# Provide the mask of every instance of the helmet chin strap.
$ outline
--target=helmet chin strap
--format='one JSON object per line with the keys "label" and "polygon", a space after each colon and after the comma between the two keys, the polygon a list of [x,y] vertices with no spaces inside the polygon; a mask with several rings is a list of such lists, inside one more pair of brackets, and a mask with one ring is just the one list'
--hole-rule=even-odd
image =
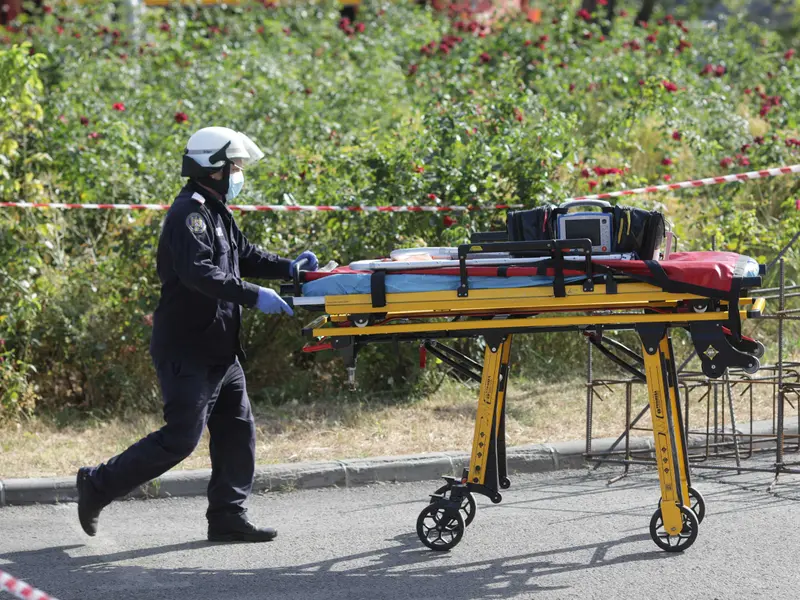
{"label": "helmet chin strap", "polygon": [[203,178],[197,179],[198,183],[215,191],[221,196],[220,200],[224,205],[226,202],[226,195],[229,189],[230,172],[231,168],[231,162],[226,161],[221,171],[222,175],[221,179],[212,178],[210,175]]}

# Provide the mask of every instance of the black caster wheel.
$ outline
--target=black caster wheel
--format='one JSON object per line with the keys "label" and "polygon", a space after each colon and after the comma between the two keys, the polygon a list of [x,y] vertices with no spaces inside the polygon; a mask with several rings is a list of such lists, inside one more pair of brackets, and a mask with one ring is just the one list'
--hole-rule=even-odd
{"label": "black caster wheel", "polygon": [[748,374],[753,374],[757,372],[760,368],[760,362],[757,357],[753,357],[751,363],[747,366],[743,368],[743,371]]}
{"label": "black caster wheel", "polygon": [[699,491],[690,486],[689,491],[691,509],[695,514],[699,523],[702,523],[706,512],[706,508],[704,500]]}
{"label": "black caster wheel", "polygon": [[697,538],[699,528],[699,524],[697,516],[692,509],[681,506],[680,509],[682,517],[683,525],[682,531],[676,535],[669,535],[665,529],[664,526],[661,508],[657,509],[652,518],[650,524],[650,535],[654,542],[663,550],[670,552],[682,552],[691,546]]}
{"label": "black caster wheel", "polygon": [[[477,505],[473,495],[469,492],[462,500],[460,508],[465,527],[470,525],[474,519],[476,512]],[[448,483],[435,491],[435,495],[442,495],[448,492],[452,488]],[[440,500],[437,498],[432,498],[430,502],[432,505]]]}
{"label": "black caster wheel", "polygon": [[441,501],[429,505],[422,510],[418,518],[416,527],[418,536],[424,545],[433,550],[440,551],[447,551],[454,547],[460,542],[466,527],[461,512],[446,508]]}
{"label": "black caster wheel", "polygon": [[366,327],[374,323],[374,317],[370,314],[354,314],[349,317],[350,321],[357,327],[361,328]]}
{"label": "black caster wheel", "polygon": [[501,489],[509,489],[511,485],[511,484],[510,480],[506,477],[504,477],[500,480],[499,484]]}

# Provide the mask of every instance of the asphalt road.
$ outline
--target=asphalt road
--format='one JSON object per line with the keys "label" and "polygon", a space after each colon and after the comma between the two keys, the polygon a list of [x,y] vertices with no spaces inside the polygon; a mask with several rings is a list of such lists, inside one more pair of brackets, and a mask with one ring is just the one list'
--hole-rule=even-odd
{"label": "asphalt road", "polygon": [[0,568],[64,600],[158,600],[162,599],[239,600],[278,598],[287,600],[481,598],[696,598],[798,598],[800,583],[800,476],[785,475],[775,494],[766,493],[771,475],[695,472],[695,484],[705,496],[708,511],[694,546],[682,554],[665,554],[651,542],[647,528],[658,497],[657,476],[640,470],[617,484],[606,486],[606,478],[617,471],[569,471],[514,478],[500,506],[478,498],[478,514],[459,545],[448,554],[425,550],[414,533],[416,517],[438,482],[290,492],[253,497],[250,504],[253,519],[279,527],[278,540],[267,544],[208,544],[205,538],[204,498],[117,502],[104,511],[99,536],[88,539],[79,528],[75,504],[0,508]]}

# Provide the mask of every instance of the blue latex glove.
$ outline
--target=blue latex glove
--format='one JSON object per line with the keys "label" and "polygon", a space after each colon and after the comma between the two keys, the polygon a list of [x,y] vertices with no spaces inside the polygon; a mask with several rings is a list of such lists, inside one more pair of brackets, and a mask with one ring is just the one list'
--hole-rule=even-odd
{"label": "blue latex glove", "polygon": [[290,268],[290,272],[293,277],[295,272],[296,264],[305,259],[308,261],[301,269],[308,271],[313,271],[317,270],[318,266],[318,260],[314,253],[308,250],[303,252],[291,263]]}
{"label": "blue latex glove", "polygon": [[278,293],[270,288],[259,288],[258,297],[256,304],[256,308],[265,314],[279,314],[283,312],[290,315],[294,315],[292,308],[282,299]]}

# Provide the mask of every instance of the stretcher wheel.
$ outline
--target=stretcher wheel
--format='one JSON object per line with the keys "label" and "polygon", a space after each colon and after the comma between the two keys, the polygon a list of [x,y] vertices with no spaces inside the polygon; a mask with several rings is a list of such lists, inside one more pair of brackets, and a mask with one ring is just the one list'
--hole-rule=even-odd
{"label": "stretcher wheel", "polygon": [[[473,494],[468,492],[467,495],[462,498],[460,509],[464,522],[465,527],[470,525],[474,519],[477,506]],[[452,488],[451,484],[446,484],[435,491],[434,494],[440,496],[445,494]],[[432,498],[430,503],[433,504],[439,501],[439,498]]]}
{"label": "stretcher wheel", "polygon": [[748,374],[753,374],[757,372],[760,368],[760,361],[753,355],[753,361],[751,365],[743,367],[743,371]]}
{"label": "stretcher wheel", "polygon": [[501,489],[509,489],[511,485],[511,484],[510,480],[506,477],[502,477],[504,478],[501,478],[499,484]]}
{"label": "stretcher wheel", "polygon": [[460,542],[466,527],[460,510],[454,510],[441,501],[437,501],[424,508],[419,515],[416,527],[418,536],[424,545],[433,550],[440,551],[447,551],[454,547]]}
{"label": "stretcher wheel", "polygon": [[763,343],[756,341],[756,349],[752,354],[754,357],[759,359],[763,357],[765,353],[765,347]]}
{"label": "stretcher wheel", "polygon": [[349,316],[350,321],[357,327],[362,328],[371,325],[374,321],[373,315],[369,314],[354,314]]}
{"label": "stretcher wheel", "polygon": [[657,509],[651,518],[650,527],[650,535],[654,542],[663,550],[670,552],[681,552],[689,548],[696,540],[699,528],[699,523],[698,518],[692,509],[682,506],[680,508],[683,524],[682,532],[675,536],[670,536],[666,531],[664,527],[661,508]]}
{"label": "stretcher wheel", "polygon": [[691,508],[697,517],[698,523],[702,523],[706,512],[706,508],[703,496],[694,488],[690,486],[688,489],[691,502]]}

